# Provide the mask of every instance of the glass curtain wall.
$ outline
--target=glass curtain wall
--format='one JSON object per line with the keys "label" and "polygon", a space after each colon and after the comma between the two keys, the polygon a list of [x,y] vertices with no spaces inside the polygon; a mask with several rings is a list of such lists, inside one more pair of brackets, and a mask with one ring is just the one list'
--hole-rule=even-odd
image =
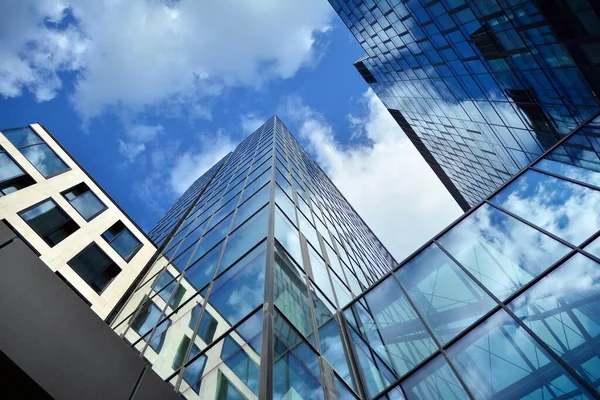
{"label": "glass curtain wall", "polygon": [[[145,277],[112,323],[113,329],[126,340],[150,363],[155,371],[186,399],[321,398],[336,396],[340,398],[360,398],[362,394],[356,367],[348,350],[340,309],[393,268],[395,261],[314,161],[309,156],[278,118],[274,117],[246,139],[214,169],[198,180],[186,194],[152,232],[165,238],[158,256]],[[162,232],[171,225],[175,228],[169,233]]]}
{"label": "glass curtain wall", "polygon": [[344,309],[345,321],[368,398],[401,399],[592,399],[600,395],[600,118],[596,117],[453,224]]}

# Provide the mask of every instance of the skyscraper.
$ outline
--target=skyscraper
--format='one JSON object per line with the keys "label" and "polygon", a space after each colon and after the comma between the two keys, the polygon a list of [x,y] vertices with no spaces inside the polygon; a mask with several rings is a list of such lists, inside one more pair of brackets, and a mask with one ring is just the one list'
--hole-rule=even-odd
{"label": "skyscraper", "polygon": [[509,1],[489,0],[330,0],[331,4],[367,53],[354,64],[465,212],[570,132],[593,116],[600,108],[597,96],[600,89],[598,57],[600,47],[598,3],[594,1],[530,0]]}
{"label": "skyscraper", "polygon": [[[111,325],[151,364],[153,369],[186,399],[262,398],[341,399],[434,399],[597,398],[600,394],[598,347],[600,338],[600,251],[600,116],[596,116],[522,171],[401,263],[396,263],[277,117],[273,117],[195,183],[190,192],[168,214],[178,216],[178,222],[159,222],[173,227],[149,270]],[[411,227],[399,227],[399,241]]]}
{"label": "skyscraper", "polygon": [[306,398],[327,392],[342,397],[352,392],[360,393],[357,372],[347,360],[344,335],[337,311],[392,269],[396,262],[318,166],[293,137],[277,117],[273,117],[194,183],[151,232],[163,246],[155,262],[111,326],[149,361],[157,373],[188,399],[276,397],[295,396]]}

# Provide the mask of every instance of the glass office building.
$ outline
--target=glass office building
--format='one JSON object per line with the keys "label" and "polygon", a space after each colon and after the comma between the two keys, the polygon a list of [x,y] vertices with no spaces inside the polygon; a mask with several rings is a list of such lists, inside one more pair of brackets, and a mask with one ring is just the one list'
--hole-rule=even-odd
{"label": "glass office building", "polygon": [[349,355],[349,343],[340,310],[395,266],[396,262],[318,166],[277,118],[273,117],[195,183],[150,233],[163,246],[147,273],[110,325],[152,365],[155,371],[186,399],[287,398],[350,398],[361,396],[359,371]]}
{"label": "glass office building", "polygon": [[590,0],[330,0],[332,6],[367,53],[355,63],[356,67],[464,210],[477,203],[574,129],[592,117],[600,108],[597,96],[600,88],[600,22],[598,1]]}

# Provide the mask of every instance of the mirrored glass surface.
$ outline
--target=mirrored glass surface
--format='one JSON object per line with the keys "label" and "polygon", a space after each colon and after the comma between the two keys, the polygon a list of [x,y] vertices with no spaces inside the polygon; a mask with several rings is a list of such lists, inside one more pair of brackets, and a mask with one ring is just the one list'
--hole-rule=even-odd
{"label": "mirrored glass surface", "polygon": [[528,170],[491,199],[492,203],[497,204],[522,218],[575,245],[579,245],[593,234],[600,230],[600,214],[595,211],[600,208],[600,192],[590,188],[560,179],[532,170]]}
{"label": "mirrored glass surface", "polygon": [[600,264],[578,253],[512,302],[510,307],[532,330],[540,338],[585,379],[598,389],[600,385],[600,353],[598,349],[600,342]]}
{"label": "mirrored glass surface", "polygon": [[439,355],[408,378],[402,385],[405,394],[408,400],[469,400],[470,398],[443,356]]}
{"label": "mirrored glass surface", "polygon": [[457,265],[434,244],[426,249],[400,268],[396,273],[401,284],[406,290],[416,307],[442,343],[447,342],[495,306],[495,302]]}
{"label": "mirrored glass surface", "polygon": [[555,262],[568,253],[569,248],[534,229],[485,203],[439,239],[438,243],[496,296],[501,300],[507,297],[532,279],[540,274]]}
{"label": "mirrored glass surface", "polygon": [[562,367],[543,350],[525,330],[516,323],[505,311],[501,310],[448,349],[448,355],[469,389],[477,399],[523,398],[553,398],[586,399],[591,398]]}

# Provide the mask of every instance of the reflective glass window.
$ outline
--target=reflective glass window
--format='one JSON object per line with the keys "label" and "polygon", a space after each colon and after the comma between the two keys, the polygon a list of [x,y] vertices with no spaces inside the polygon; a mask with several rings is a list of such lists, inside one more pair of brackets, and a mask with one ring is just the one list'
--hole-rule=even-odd
{"label": "reflective glass window", "polygon": [[329,363],[351,388],[356,388],[352,379],[349,366],[349,360],[343,344],[340,328],[338,323],[335,319],[331,319],[328,323],[319,328],[318,332],[321,349],[321,353]]}
{"label": "reflective glass window", "polygon": [[597,348],[600,341],[600,265],[581,254],[577,254],[512,302],[510,307],[531,329],[539,337],[554,351],[558,354],[575,370],[598,389],[600,385],[600,353]]}
{"label": "reflective glass window", "polygon": [[304,269],[304,264],[303,266],[301,247],[298,232],[287,218],[276,208],[275,215],[275,237],[279,243],[283,246],[293,259],[299,265]]}
{"label": "reflective glass window", "polygon": [[270,198],[270,189],[269,185],[266,185],[255,194],[247,201],[240,205],[236,213],[233,225],[231,229],[233,230],[243,223],[252,215],[268,202]]}
{"label": "reflective glass window", "polygon": [[440,239],[439,243],[493,293],[502,300],[540,274],[569,251],[567,247],[489,205],[484,204],[453,228]]}
{"label": "reflective glass window", "polygon": [[189,267],[184,273],[183,280],[188,284],[190,284],[195,291],[199,290],[209,283],[212,278],[213,278],[221,252],[223,241],[220,245],[216,246],[194,264]]}
{"label": "reflective glass window", "polygon": [[328,269],[324,261],[316,252],[311,246],[307,246],[308,250],[311,267],[312,277],[314,282],[317,286],[333,304],[337,304],[336,300],[330,279]]}
{"label": "reflective glass window", "polygon": [[389,360],[390,364],[399,376],[407,372],[437,349],[435,343],[403,294],[393,276],[391,276],[379,284],[364,296],[366,309],[357,304],[355,308],[358,313],[360,324],[359,328],[362,335],[368,339],[369,343],[384,360]]}
{"label": "reflective glass window", "polygon": [[150,301],[144,304],[140,311],[135,315],[134,315],[130,323],[131,328],[140,336],[145,336],[155,327],[158,322],[161,315],[161,309],[154,304],[154,303]]}
{"label": "reflective glass window", "polygon": [[291,199],[287,197],[287,196],[280,187],[276,184],[275,193],[275,202],[281,209],[288,218],[296,226],[296,213],[294,204]]}
{"label": "reflective glass window", "polygon": [[186,291],[184,287],[178,284],[177,280],[165,269],[161,272],[156,280],[152,284],[152,289],[167,303],[173,308],[177,308]]}
{"label": "reflective glass window", "polygon": [[69,261],[68,265],[99,295],[122,270],[113,262],[111,258],[106,255],[95,243],[92,243]]}
{"label": "reflective glass window", "polygon": [[125,227],[124,222],[118,221],[102,234],[102,236],[110,245],[124,260],[129,261],[134,257],[138,250],[142,247],[141,243],[129,229]]}
{"label": "reflective glass window", "polygon": [[600,192],[580,185],[537,172],[530,169],[492,198],[491,201],[538,226],[577,246],[593,234],[600,230],[600,214],[595,211],[600,203]]}
{"label": "reflective glass window", "polygon": [[40,173],[46,178],[48,178],[66,171],[71,170],[54,152],[47,144],[43,142],[35,132],[31,128],[27,128],[15,129],[2,132],[7,138]]}
{"label": "reflective glass window", "polygon": [[63,193],[63,195],[85,220],[89,221],[99,214],[107,208],[98,198],[85,183],[81,183]]}
{"label": "reflective glass window", "polygon": [[265,253],[265,246],[264,244],[256,248],[242,259],[235,265],[217,278],[213,285],[209,298],[209,302],[215,310],[219,312],[224,319],[232,326],[248,314],[263,302],[264,292],[264,280],[266,256]]}
{"label": "reflective glass window", "polygon": [[274,302],[277,307],[304,336],[307,337],[314,334],[310,309],[310,304],[308,296],[307,283],[304,273],[295,264],[281,248],[277,244],[275,254]]}
{"label": "reflective glass window", "polygon": [[427,399],[436,400],[468,400],[470,398],[460,383],[458,379],[446,361],[443,356],[439,355],[422,367],[402,384],[407,400],[414,400]]}
{"label": "reflective glass window", "polygon": [[80,228],[53,200],[48,199],[19,213],[19,216],[51,247],[55,246]]}
{"label": "reflective glass window", "polygon": [[565,372],[563,368],[542,349],[505,311],[501,310],[495,314],[447,350],[449,357],[476,399],[509,398],[559,398],[564,396],[568,398],[589,398],[581,387]]}
{"label": "reflective glass window", "polygon": [[8,154],[4,152],[4,148],[0,147],[0,197],[11,193],[36,183],[33,179],[22,170],[20,166],[16,164]]}
{"label": "reflective glass window", "polygon": [[494,307],[496,303],[447,256],[436,246],[432,245],[399,269],[396,273],[401,284],[436,335],[443,343],[451,339],[472,323]]}

